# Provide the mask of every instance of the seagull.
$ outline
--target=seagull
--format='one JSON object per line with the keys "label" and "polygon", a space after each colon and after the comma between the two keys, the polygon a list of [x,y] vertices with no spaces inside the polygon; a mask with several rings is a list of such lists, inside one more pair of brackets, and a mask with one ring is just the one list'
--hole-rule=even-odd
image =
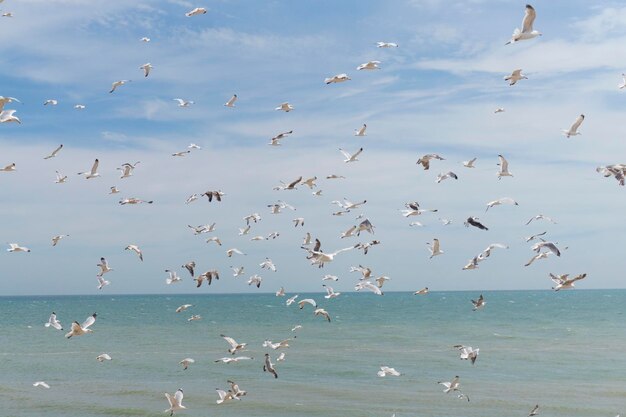
{"label": "seagull", "polygon": [[98,283],[98,287],[96,287],[100,290],[104,288],[105,286],[110,285],[110,281],[106,280],[101,276],[99,276],[98,278],[97,276]]}
{"label": "seagull", "polygon": [[524,79],[528,79],[525,75],[521,73],[522,69],[516,69],[510,74],[512,75],[505,76],[504,79],[505,81],[509,81],[509,85],[511,86],[516,84],[519,80]]}
{"label": "seagull", "polygon": [[525,238],[526,243],[527,242],[532,241],[536,239],[540,236],[546,235],[547,231],[545,231],[537,234],[535,234]]}
{"label": "seagull", "polygon": [[44,156],[44,161],[45,160],[56,157],[58,152],[63,148],[63,144],[61,144],[49,155],[45,157]]}
{"label": "seagull", "polygon": [[330,299],[335,298],[339,296],[342,293],[340,292],[335,292],[333,288],[329,286],[325,285],[323,285],[323,286],[328,294],[323,298]]}
{"label": "seagull", "polygon": [[179,277],[176,272],[168,269],[164,271],[167,272],[168,272],[169,275],[167,279],[166,277],[166,283],[167,285],[171,285],[173,283],[179,282],[183,279]]}
{"label": "seagull", "polygon": [[552,252],[541,252],[531,258],[524,266],[528,266],[532,264],[535,260],[544,259],[548,257]]}
{"label": "seagull", "polygon": [[377,295],[381,296],[384,295],[384,294],[379,287],[373,284],[369,281],[361,281],[355,285],[355,291],[359,291],[363,289],[370,291]]}
{"label": "seagull", "polygon": [[463,167],[471,168],[475,168],[474,164],[477,159],[476,157],[472,159],[467,161],[463,161],[462,164],[465,166]]}
{"label": "seagull", "polygon": [[31,250],[29,248],[20,246],[16,243],[9,243],[10,248],[6,250],[9,252],[31,252]]}
{"label": "seagull", "polygon": [[92,166],[91,170],[86,172],[79,172],[78,175],[84,175],[86,179],[90,179],[95,178],[100,176],[100,175],[97,171],[99,163],[99,159],[95,159],[94,163]]}
{"label": "seagull", "polygon": [[473,311],[475,311],[481,308],[483,308],[486,303],[482,294],[481,294],[477,300],[471,300],[471,301],[473,305],[474,306]]}
{"label": "seagull", "polygon": [[138,255],[140,260],[143,261],[143,256],[142,252],[138,246],[134,244],[131,244],[127,246],[126,245],[125,250],[130,250],[134,252]]}
{"label": "seagull", "polygon": [[497,108],[494,112],[494,114],[505,112],[505,109],[503,108]]}
{"label": "seagull", "polygon": [[198,7],[184,14],[188,17],[194,16],[197,15],[206,14],[207,12],[206,8]]}
{"label": "seagull", "polygon": [[498,175],[498,179],[501,179],[501,177],[508,176],[513,176],[508,170],[508,162],[502,155],[498,155],[499,161],[498,166],[500,166],[500,169],[497,175]]}
{"label": "seagull", "polygon": [[189,304],[185,304],[180,306],[174,311],[177,313],[183,312],[184,311],[193,306],[194,305]]}
{"label": "seagull", "polygon": [[314,182],[317,180],[317,176],[316,176],[305,179],[300,183],[309,187],[309,189],[312,189],[318,185]]}
{"label": "seagull", "polygon": [[355,69],[359,70],[369,70],[380,69],[379,64],[382,62],[378,61],[369,61],[360,65]]}
{"label": "seagull", "polygon": [[112,88],[109,92],[109,93],[113,93],[118,87],[124,85],[132,80],[120,80],[112,83]]}
{"label": "seagull", "polygon": [[[221,240],[216,236],[212,236],[206,240],[206,243],[213,242],[217,243],[219,245],[217,246],[222,246]],[[229,257],[231,256],[230,254]]]}
{"label": "seagull", "polygon": [[281,145],[280,141],[293,133],[293,130],[289,130],[291,131],[282,132],[271,138],[269,145],[275,146],[279,146]]}
{"label": "seagull", "polygon": [[183,389],[178,389],[173,397],[168,393],[164,393],[167,399],[169,404],[169,408],[164,411],[169,412],[171,417],[175,411],[180,411],[178,410],[186,409],[186,407],[182,405],[183,395]]}
{"label": "seagull", "polygon": [[429,291],[428,287],[424,287],[424,288],[415,292],[414,291],[414,295],[424,295],[429,293]]}
{"label": "seagull", "polygon": [[173,100],[178,102],[179,103],[178,106],[181,107],[188,107],[193,104],[194,104],[194,101],[186,100],[179,98],[174,98]]}
{"label": "seagull", "polygon": [[86,319],[81,325],[76,320],[72,323],[70,332],[69,332],[64,336],[69,339],[73,336],[80,336],[94,331],[88,328],[95,323],[97,315],[98,314],[94,313]]}
{"label": "seagull", "polygon": [[459,376],[455,376],[450,382],[438,382],[438,384],[442,384],[445,388],[443,392],[448,393],[452,391],[458,391],[460,383],[459,382]]}
{"label": "seagull", "polygon": [[283,102],[285,103],[281,103],[277,108],[276,106],[275,110],[280,110],[285,112],[289,112],[293,110],[294,110],[294,108],[290,103],[286,102]]}
{"label": "seagull", "polygon": [[297,325],[295,326],[290,330],[293,332],[302,328],[302,326],[301,325]]}
{"label": "seagull", "polygon": [[528,416],[530,417],[534,416],[538,414],[539,406],[540,405],[536,405],[531,411]]}
{"label": "seagull", "polygon": [[563,289],[574,289],[574,283],[579,280],[585,279],[587,275],[586,273],[580,274],[573,278],[568,280],[568,274],[564,274],[562,275],[556,276],[550,273],[551,280],[557,285],[551,289],[553,289],[556,291]]}
{"label": "seagull", "polygon": [[474,349],[470,346],[458,345],[453,346],[458,349],[460,352],[460,359],[463,360],[470,360],[472,364],[472,366],[475,362],[479,353],[479,349]]}
{"label": "seagull", "polygon": [[324,266],[324,264],[328,262],[332,262],[337,255],[343,252],[357,248],[354,246],[350,247],[344,248],[331,253],[326,253],[319,251],[307,249],[305,248],[309,254],[307,257],[307,259],[311,260],[311,265],[318,265],[320,268]]}
{"label": "seagull", "polygon": [[143,69],[144,73],[144,77],[148,77],[153,67],[151,63],[146,63],[139,67],[141,69]]}
{"label": "seagull", "polygon": [[209,270],[199,275],[198,277],[194,278],[194,281],[196,281],[196,288],[199,288],[202,284],[203,280],[206,279],[207,281],[207,285],[211,285],[212,280],[215,279],[219,280],[219,272],[216,270]]}
{"label": "seagull", "polygon": [[580,114],[582,115],[579,115],[571,126],[568,130],[564,130],[562,131],[567,138],[569,138],[572,136],[580,135],[581,133],[576,130],[580,127],[585,117],[584,114]]}
{"label": "seagull", "polygon": [[219,362],[228,363],[236,363],[240,361],[241,360],[251,360],[254,358],[250,357],[244,356],[241,356],[237,357],[225,357],[218,359],[213,362],[217,363]]}
{"label": "seagull", "polygon": [[430,259],[434,258],[433,257],[444,253],[440,248],[440,244],[439,240],[435,237],[432,244],[428,243],[426,244],[430,244],[429,249],[431,253]]}
{"label": "seagull", "polygon": [[230,391],[228,391],[228,392],[218,388],[216,388],[216,391],[220,399],[216,400],[216,404],[221,404],[227,401],[235,399],[240,400],[241,399],[237,397]]}
{"label": "seagull", "polygon": [[194,275],[194,269],[196,265],[197,264],[193,261],[191,261],[187,263],[181,266],[181,267],[186,269],[190,274],[193,279]]}
{"label": "seagull", "polygon": [[74,107],[74,109],[80,110],[84,110],[86,107],[85,105],[81,104],[76,104]]}
{"label": "seagull", "polygon": [[145,42],[146,42],[146,43],[151,41],[152,40],[148,37],[143,37],[139,39],[141,40],[139,41]]}
{"label": "seagull", "polygon": [[303,226],[304,226],[304,218],[300,217],[292,220],[293,224],[294,222],[294,227]]}
{"label": "seagull", "polygon": [[193,321],[201,320],[202,319],[201,315],[192,315],[191,317],[187,319],[188,322]]}
{"label": "seagull", "polygon": [[231,265],[231,269],[233,270],[233,276],[235,277],[243,275],[244,271],[244,267],[237,267],[233,268]]}
{"label": "seagull", "polygon": [[552,242],[547,242],[543,241],[535,244],[530,249],[538,253],[544,248],[548,249],[549,251],[553,253],[557,256],[560,257],[560,251],[556,245]]}
{"label": "seagull", "polygon": [[0,171],[7,172],[11,172],[16,170],[16,164],[14,163],[12,163],[0,169]]}
{"label": "seagull", "polygon": [[[374,228],[373,224],[368,220],[370,219],[364,219],[358,226],[357,232],[357,236],[360,236],[360,232],[362,231],[366,231],[371,234],[374,234]],[[355,249],[357,246],[359,245],[355,245]]]}
{"label": "seagull", "polygon": [[365,267],[361,265],[357,266],[359,267],[351,266],[349,273],[350,272],[357,272],[361,273],[362,277],[361,276],[360,280],[364,280],[369,279],[372,273],[372,271],[369,267]]}
{"label": "seagull", "polygon": [[227,351],[233,355],[239,351],[244,349],[247,344],[248,343],[240,343],[236,342],[233,338],[223,335],[225,334],[220,334],[220,338],[221,336],[230,346],[229,350]]}
{"label": "seagull", "polygon": [[4,110],[0,112],[0,123],[6,123],[15,122],[19,124],[21,124],[21,120],[16,116],[13,114],[17,111],[12,109],[10,110]]}
{"label": "seagull", "polygon": [[195,149],[199,150],[203,148],[202,147],[194,143],[190,143],[187,148],[190,149]]}
{"label": "seagull", "polygon": [[106,353],[105,353],[98,355],[96,358],[97,361],[98,359],[98,362],[111,361],[112,359],[110,355]]}
{"label": "seagull", "polygon": [[122,171],[121,179],[126,178],[127,178],[133,175],[133,172],[136,167],[140,162],[141,161],[138,161],[133,164],[129,163],[125,163],[120,167],[116,168],[117,170]]}
{"label": "seagull", "polygon": [[351,154],[347,152],[340,148],[339,149],[346,159],[342,162],[346,163],[358,161],[357,157],[362,153],[363,150],[362,146],[358,151],[353,154]]}
{"label": "seagull", "polygon": [[100,259],[100,263],[96,265],[102,270],[97,274],[97,277],[102,277],[104,274],[109,272],[113,270],[113,269],[109,267],[108,263],[104,257],[101,257]]}
{"label": "seagull", "polygon": [[207,196],[209,202],[210,202],[215,198],[218,202],[222,202],[222,197],[226,194],[218,190],[216,191],[207,191],[204,193],[200,195],[203,196]]}
{"label": "seagull", "polygon": [[295,302],[295,300],[300,296],[298,295],[294,295],[286,300],[286,305],[289,306]]}
{"label": "seagull", "polygon": [[276,272],[276,268],[274,264],[271,259],[266,257],[265,261],[262,262],[258,265],[263,269],[268,269],[273,271]]}
{"label": "seagull", "polygon": [[262,282],[262,277],[256,274],[254,274],[248,279],[247,284],[250,285],[256,285],[257,289],[258,287],[259,289]]}
{"label": "seagull", "polygon": [[458,180],[458,177],[454,172],[450,171],[446,173],[439,173],[436,179],[436,183],[439,183],[444,180],[450,178],[454,178],[452,179]]}
{"label": "seagull", "polygon": [[376,44],[378,48],[387,48],[398,47],[398,45],[397,43],[389,42],[377,42]]}
{"label": "seagull", "polygon": [[286,339],[282,341],[277,343],[273,343],[271,340],[267,340],[263,343],[262,347],[268,347],[274,350],[276,350],[282,348],[289,348],[289,342],[293,340],[294,339]]}
{"label": "seagull", "polygon": [[317,316],[323,316],[329,323],[331,322],[331,318],[330,315],[325,309],[321,308],[318,308],[314,310],[314,315]]}
{"label": "seagull", "polygon": [[238,97],[237,94],[234,94],[225,104],[224,102],[224,106],[231,108],[235,108],[235,104],[233,104],[237,101]]}
{"label": "seagull", "polygon": [[58,171],[54,171],[56,172],[56,178],[55,183],[59,184],[64,183],[65,183],[68,177],[67,176],[62,174]]}
{"label": "seagull", "polygon": [[272,190],[292,190],[297,189],[296,185],[300,183],[302,179],[302,175],[295,180],[287,184],[282,181],[280,181],[282,185],[277,186],[272,188],[274,189]]}
{"label": "seagull", "polygon": [[386,276],[381,276],[375,279],[376,283],[377,281],[378,288],[382,288],[385,282],[392,279]]}
{"label": "seagull", "polygon": [[363,243],[359,243],[354,247],[357,249],[363,250],[365,256],[366,255],[368,254],[369,248],[375,245],[377,245],[381,243],[379,240],[372,240],[371,242]]}
{"label": "seagull", "polygon": [[118,190],[116,186],[112,186],[111,188],[110,186],[110,190],[109,194],[115,194],[119,193],[119,188]]}
{"label": "seagull", "polygon": [[350,78],[349,78],[347,74],[343,73],[342,74],[338,74],[333,76],[329,78],[325,78],[324,82],[327,84],[344,82],[352,79]]}
{"label": "seagull", "polygon": [[190,364],[191,364],[195,363],[195,360],[191,358],[185,358],[178,363],[183,366],[183,370],[187,370]]}
{"label": "seagull", "polygon": [[47,329],[47,327],[52,327],[58,330],[63,330],[63,328],[55,313],[56,312],[52,312],[48,320],[44,325]]}
{"label": "seagull", "polygon": [[265,353],[265,361],[263,366],[263,370],[264,372],[268,372],[274,375],[274,378],[278,378],[278,376],[273,364],[271,363],[271,359],[268,353]]}
{"label": "seagull", "polygon": [[278,291],[277,290],[275,294],[277,297],[281,297],[285,296],[285,288],[281,286]]}
{"label": "seagull", "polygon": [[230,389],[229,391],[236,397],[241,397],[246,395],[248,393],[245,391],[240,389],[238,385],[234,382],[231,380],[226,381],[230,384]]}
{"label": "seagull", "polygon": [[341,175],[331,174],[327,176],[326,175],[326,179],[345,179],[346,177]]}
{"label": "seagull", "polygon": [[516,28],[513,33],[510,41],[508,41],[505,45],[517,42],[523,40],[531,39],[541,35],[541,33],[533,29],[533,24],[536,17],[536,13],[534,8],[531,5],[527,4],[525,10],[525,14],[522,23],[522,29]]}
{"label": "seagull", "polygon": [[364,125],[359,129],[355,129],[355,131],[354,135],[357,136],[366,136],[365,131],[366,133],[367,126],[366,124],[362,124]]}
{"label": "seagull", "polygon": [[133,205],[146,203],[147,204],[152,204],[153,202],[151,199],[150,201],[139,199],[134,197],[131,197],[120,200],[119,203],[121,205],[126,205],[128,204]]}
{"label": "seagull", "polygon": [[546,220],[554,224],[556,224],[556,222],[551,218],[542,214],[539,214],[529,219],[526,225],[528,225],[534,220]]}
{"label": "seagull", "polygon": [[247,255],[236,248],[231,248],[226,251],[228,257],[232,257],[233,254],[245,255]]}
{"label": "seagull", "polygon": [[215,222],[210,225],[208,224],[195,226],[189,225],[188,224],[188,228],[192,229],[194,231],[194,235],[197,235],[205,233],[214,232],[216,223]]}
{"label": "seagull", "polygon": [[498,199],[487,203],[487,207],[486,212],[487,212],[489,208],[499,205],[506,204],[515,205],[519,205],[516,201],[511,198],[507,197],[503,197],[503,198]]}
{"label": "seagull", "polygon": [[43,381],[35,381],[37,382],[33,383],[33,387],[40,387],[48,389],[50,388],[50,385]]}
{"label": "seagull", "polygon": [[446,160],[437,154],[426,154],[417,160],[416,164],[420,164],[423,166],[424,170],[428,170],[430,166],[430,162],[432,159],[441,160]]}
{"label": "seagull", "polygon": [[623,79],[621,84],[619,85],[618,86],[619,89],[624,89],[626,86],[626,74],[624,73],[622,73],[622,77]]}
{"label": "seagull", "polygon": [[69,235],[57,235],[52,238],[52,246],[56,246],[60,240],[64,238],[65,237],[69,237]]}
{"label": "seagull", "polygon": [[[303,309],[305,304],[309,304],[313,306],[314,310],[315,309],[317,308],[317,304],[314,299],[308,298],[306,299],[302,299],[302,300],[298,302],[299,307],[301,310]],[[288,299],[287,301],[289,301]]]}
{"label": "seagull", "polygon": [[401,374],[394,368],[386,366],[381,366],[379,372],[378,370],[377,375],[380,377],[384,377],[388,375],[393,376],[400,376]]}

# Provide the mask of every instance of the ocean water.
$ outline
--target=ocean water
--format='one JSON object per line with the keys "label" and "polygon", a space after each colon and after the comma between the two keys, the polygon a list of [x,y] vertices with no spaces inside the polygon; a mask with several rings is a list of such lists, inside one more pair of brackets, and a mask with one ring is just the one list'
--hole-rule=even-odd
{"label": "ocean water", "polygon": [[[314,316],[309,305],[301,311],[296,304],[285,306],[285,299],[268,294],[240,295],[186,295],[27,297],[0,297],[0,416],[160,416],[168,405],[163,393],[184,389],[185,416],[321,416],[363,417],[414,416],[527,416],[535,404],[540,404],[539,416],[612,417],[626,410],[626,321],[626,290],[575,290],[571,291],[510,291],[484,292],[486,307],[474,313],[470,302],[479,292],[433,292],[423,297],[404,293],[369,294],[347,293],[328,301],[319,294],[300,294],[300,298],[311,297],[330,312],[333,322]],[[80,322],[95,311],[99,314],[91,334],[66,340],[63,332],[42,326],[54,310],[66,330],[74,319]],[[246,353],[255,360],[233,364],[213,363],[218,358],[229,355],[221,332],[249,345]],[[215,388],[228,388],[227,379],[233,379],[249,394],[240,401],[217,405]],[[470,402],[443,393],[438,381],[448,381],[456,375],[460,376],[461,390],[471,398]],[[285,361],[276,363],[278,379],[262,371],[264,353],[269,351],[274,359],[283,350],[286,354]],[[481,348],[475,365],[459,359],[455,343]],[[273,351],[262,347],[263,340],[279,341],[296,335],[289,348]],[[402,376],[379,378],[376,374],[381,364],[397,368]],[[197,360],[185,372],[177,362],[188,356]],[[51,389],[34,388],[31,383],[42,379],[50,384]],[[114,360],[100,364],[95,358],[106,351]],[[195,305],[183,313],[174,313],[179,304]],[[202,320],[187,322],[191,314],[201,314]],[[297,324],[304,326],[294,333],[290,330]]]}

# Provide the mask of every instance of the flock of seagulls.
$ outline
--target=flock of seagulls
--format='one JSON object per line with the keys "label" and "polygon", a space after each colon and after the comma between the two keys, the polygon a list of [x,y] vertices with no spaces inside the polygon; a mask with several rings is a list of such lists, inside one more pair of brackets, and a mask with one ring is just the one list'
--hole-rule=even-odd
{"label": "flock of seagulls", "polygon": [[[333,251],[324,250],[320,239],[307,232],[300,247],[307,254],[303,257],[314,267],[323,268],[342,254],[352,251],[362,251],[364,256],[382,241],[359,242]],[[325,293],[321,305],[313,298],[298,299],[298,294],[291,294],[282,286],[275,293],[276,297],[286,297],[286,307],[297,304],[300,310],[311,312],[320,322],[333,323],[332,300],[340,298],[342,293],[329,285],[322,283]],[[196,261],[189,261],[181,266],[185,277],[180,276],[175,269],[166,269],[165,285],[183,285],[188,273],[197,288],[209,286],[220,278],[220,271],[212,268],[196,275]],[[351,271],[361,275],[354,287],[355,291],[365,291],[378,296],[384,296],[383,286],[392,279],[384,275],[376,276],[368,266],[352,266]],[[559,257],[566,248],[560,249],[558,243],[543,239],[547,231],[527,237],[525,242],[534,242],[530,248],[535,254],[524,266],[549,257]],[[535,38],[542,35],[533,27],[537,11],[530,5],[526,5],[521,29],[515,29],[507,45]],[[302,175],[281,182],[273,190],[280,192],[292,192],[299,189],[307,189],[317,197],[322,197],[322,191],[317,189],[317,176],[306,178]],[[241,343],[229,336],[220,334],[228,346],[228,355],[213,362],[227,364],[254,360],[254,357],[240,355],[247,350],[248,343]],[[349,240],[364,234],[376,234],[371,220],[360,215],[357,223],[338,233],[338,238]],[[247,394],[233,380],[228,380],[229,389],[216,388],[216,405],[240,400]],[[575,275],[550,273],[549,278],[555,285],[551,288],[556,291],[575,288],[575,283],[586,278],[586,273]],[[69,339],[92,333],[98,315],[94,312],[82,324],[77,321],[72,322],[65,338]],[[246,281],[247,285],[260,288],[264,281],[260,273],[274,273],[279,269],[270,257],[258,263],[259,273],[252,273]],[[480,263],[488,259],[495,249],[508,249],[507,244],[493,243],[472,258],[460,270],[478,269]],[[20,101],[14,97],[0,97],[0,123],[22,123],[15,109],[5,109],[6,105]],[[223,242],[214,234],[218,228],[214,223],[194,226],[188,225],[194,235],[209,235],[205,242],[220,247]],[[228,197],[224,191],[212,189],[190,195],[184,203],[189,204],[205,197],[209,203],[218,204]],[[606,177],[614,177],[622,187],[626,177],[626,163],[597,167],[597,172]],[[185,409],[183,389],[178,389],[174,394],[164,393],[169,406],[165,411],[171,416]],[[279,378],[276,363],[285,361],[285,353],[281,352],[273,359],[268,351],[263,358],[262,371],[275,379]],[[367,204],[367,200],[353,202],[346,198],[332,201],[340,210],[332,214],[340,216],[355,212]],[[399,212],[406,218],[434,213],[439,209],[422,208],[417,201],[410,201]],[[459,399],[470,401],[470,397],[461,391],[459,375],[448,381],[439,381],[444,393],[455,393]],[[105,257],[101,257],[96,276],[98,290],[103,290],[112,283],[103,277],[113,271]],[[426,172],[446,159],[438,154],[430,153],[419,157],[416,163]],[[455,345],[461,359],[476,364],[480,349],[463,345]],[[141,161],[123,163],[117,169],[120,180],[132,178]],[[239,230],[239,236],[249,235],[253,226],[262,219],[260,213],[253,213],[241,219],[247,224]],[[513,176],[506,158],[498,154],[498,168],[494,173],[498,180]],[[95,158],[90,169],[76,174],[88,181],[100,178],[99,159]],[[267,206],[271,215],[298,210],[293,206],[281,200]],[[352,152],[339,148],[345,164],[357,163],[365,148],[360,147]],[[501,205],[520,206],[512,197],[502,197],[486,203],[485,213]],[[435,237],[427,243],[431,259],[445,254],[440,239]],[[478,217],[470,215],[464,223],[466,227],[486,232],[490,230]],[[568,138],[580,135],[579,130],[586,116],[581,114],[563,134]],[[503,79],[511,86],[529,78],[520,69],[516,69]],[[295,340],[296,336],[279,342],[265,341],[262,346],[273,351],[286,348]],[[377,375],[382,378],[403,377],[402,373],[390,366],[380,366]],[[269,146],[282,146],[284,141],[293,134],[293,129],[276,134],[270,139]],[[357,71],[382,70],[381,61],[371,60],[356,66]],[[325,85],[342,83],[352,80],[345,72],[324,79]],[[435,183],[459,179],[459,172],[445,171],[436,175]],[[54,311],[43,326],[61,331],[65,330]],[[120,205],[154,204],[153,200],[128,197],[119,200]],[[145,253],[136,243],[130,243],[124,249],[143,262]],[[483,310],[487,302],[481,293],[476,299],[470,299],[473,311]],[[172,153],[172,157],[181,158],[202,148],[191,143],[187,149]],[[263,241],[279,238],[280,231],[251,237],[249,241]],[[112,82],[109,94],[114,93],[131,82],[129,78]],[[139,66],[145,79],[158,70],[149,62]],[[30,248],[9,242],[8,253],[31,252]],[[553,224],[557,222],[542,213],[528,219],[526,225],[543,220]],[[222,106],[237,112],[238,95],[234,94]],[[287,113],[297,108],[289,102],[282,102],[274,110]],[[188,17],[200,16],[208,13],[205,8],[197,7],[184,14]],[[247,255],[241,250],[234,247],[226,250],[225,255],[229,258]],[[177,363],[186,371],[196,362],[193,358],[184,358]],[[62,143],[42,159],[58,158],[64,147]],[[356,137],[365,137],[368,125],[364,123],[353,132]],[[245,274],[244,266],[231,266],[234,279]],[[475,169],[478,157],[461,162],[464,168]],[[181,98],[174,98],[179,107],[189,107],[195,102]],[[305,217],[298,217],[291,220],[295,228],[305,227]],[[391,42],[376,42],[378,48],[399,48],[398,44]],[[69,234],[60,234],[52,237],[52,246],[57,246]],[[69,177],[56,170],[56,184],[64,184]],[[14,162],[0,168],[0,172],[13,172],[18,168]],[[96,357],[98,362],[112,361],[112,357],[105,352]],[[193,304],[182,304],[174,312],[181,313],[193,308]],[[426,286],[413,294],[427,297],[430,290]],[[325,274],[322,281],[339,281],[337,275]],[[43,381],[37,381],[32,386],[50,389],[49,385]],[[43,104],[47,106],[57,106],[58,100],[48,99]],[[199,314],[192,314],[187,321],[203,320]],[[325,178],[331,180],[346,178],[332,173]],[[528,416],[535,416],[540,408],[537,404]],[[121,192],[116,186],[111,186],[110,195]],[[151,42],[149,37],[141,37],[140,42]],[[440,219],[445,226],[453,221]],[[423,226],[420,222],[414,221],[411,226]],[[624,80],[619,89],[626,87],[626,74]],[[78,104],[75,109],[84,109],[86,105]],[[498,108],[494,113],[502,113],[506,109]],[[291,331],[299,330],[302,325],[296,325]]]}

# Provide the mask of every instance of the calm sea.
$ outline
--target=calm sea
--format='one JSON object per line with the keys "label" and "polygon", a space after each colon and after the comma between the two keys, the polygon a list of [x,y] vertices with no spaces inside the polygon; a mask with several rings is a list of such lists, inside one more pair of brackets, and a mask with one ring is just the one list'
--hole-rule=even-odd
{"label": "calm sea", "polygon": [[[0,297],[0,416],[84,417],[89,416],[160,416],[168,405],[163,393],[184,389],[185,416],[296,416],[387,417],[392,416],[526,416],[536,403],[541,417],[612,417],[626,410],[626,290],[576,290],[558,292],[542,291],[484,292],[486,307],[474,313],[470,302],[479,292],[434,292],[422,297],[410,293],[364,294],[347,293],[328,301],[319,294],[300,294],[300,298],[312,297],[331,314],[332,322],[313,316],[312,307],[285,306],[285,299],[270,295],[185,295],[29,297]],[[66,330],[74,320],[81,322],[94,311],[99,314],[91,334],[66,340],[63,332],[42,326],[54,310]],[[233,364],[213,363],[218,358],[229,355],[221,332],[249,345],[246,353],[255,360]],[[249,394],[241,401],[217,405],[215,388],[227,388],[227,379],[233,379]],[[443,393],[438,381],[448,381],[456,375],[460,377],[462,391],[470,397],[470,402]],[[262,371],[262,357],[268,350],[274,359],[284,350],[285,361],[277,363],[278,379]],[[475,365],[459,359],[455,344],[465,344],[481,349]],[[279,341],[296,335],[289,348],[275,352],[262,347],[263,340]],[[392,366],[403,374],[399,377],[376,377],[380,365]],[[185,372],[177,362],[189,356],[197,361]],[[100,363],[94,358],[106,351],[114,360]],[[51,384],[48,390],[31,386],[39,379]],[[174,311],[181,303],[194,306],[181,314]],[[193,313],[203,316],[200,321],[186,321]],[[292,333],[291,328],[297,324],[303,327]]]}

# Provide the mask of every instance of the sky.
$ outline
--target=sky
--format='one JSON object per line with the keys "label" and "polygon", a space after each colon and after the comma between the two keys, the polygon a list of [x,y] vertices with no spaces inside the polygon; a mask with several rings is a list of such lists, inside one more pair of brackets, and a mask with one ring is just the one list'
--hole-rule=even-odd
{"label": "sky", "polygon": [[[282,285],[288,294],[322,291],[323,274],[338,275],[339,281],[329,283],[338,291],[352,291],[360,275],[349,271],[351,266],[368,265],[376,276],[389,276],[384,291],[449,290],[551,289],[548,273],[589,274],[576,288],[626,288],[621,272],[626,264],[622,242],[625,189],[594,171],[597,166],[626,162],[625,90],[618,89],[626,58],[626,6],[618,2],[534,1],[541,37],[505,46],[514,28],[520,27],[526,3],[514,1],[240,1],[4,0],[0,8],[14,16],[0,18],[0,94],[21,100],[6,105],[23,123],[0,123],[0,166],[16,163],[16,172],[0,172],[0,244],[15,242],[32,249],[31,253],[0,253],[0,295],[275,292]],[[307,231],[321,240],[324,253],[376,239],[382,242],[367,253],[347,251],[321,269],[311,265],[300,246]],[[523,267],[534,254],[524,237],[543,231],[564,253]],[[198,289],[181,265],[194,260],[199,273],[218,268],[221,280]],[[373,222],[376,234],[342,239],[339,234],[360,221],[359,214]],[[497,250],[474,271],[461,268],[491,243],[505,243],[510,249]],[[318,197],[302,184],[295,190],[273,190],[281,181],[288,182],[317,175]],[[409,200],[439,212],[406,219],[399,212]],[[210,190],[224,191],[223,201],[184,203],[188,196]],[[113,270],[105,276],[112,284],[98,291],[96,277],[100,257],[105,257]],[[368,201],[344,216],[331,215],[339,209],[332,200]],[[568,139],[561,133],[581,114],[586,116],[579,135]],[[263,217],[245,237],[237,234],[251,212]],[[497,179],[499,153],[507,158],[513,177]],[[187,226],[216,222],[216,232],[195,236]],[[487,202],[503,197],[513,197],[520,205],[494,207],[485,212]],[[502,78],[520,67],[529,78],[511,86]],[[425,171],[415,161],[429,152],[443,156]],[[100,178],[86,180],[75,173],[88,170],[98,157]],[[141,160],[131,178],[121,179],[117,167]],[[272,215],[268,206],[281,199],[297,208]],[[358,162],[345,164],[339,148],[353,152],[364,147]],[[444,254],[430,259],[427,243],[438,237]],[[468,216],[477,216],[490,230],[486,231],[462,225]],[[294,131],[279,147],[268,146],[271,137],[288,130]],[[155,201],[150,205],[119,205],[126,196]],[[347,72],[349,82],[325,85],[324,78]],[[167,286],[165,269],[175,269],[184,280]],[[381,61],[380,70],[356,71],[358,65],[371,60]],[[144,263],[124,247],[135,243],[144,251]],[[184,157],[171,157],[192,143],[202,146]],[[438,173],[454,171],[459,179],[435,182]],[[258,267],[267,256],[276,263],[276,273]],[[539,213],[552,217],[558,224],[541,221],[524,224]],[[255,273],[264,279],[259,290],[245,283]],[[275,240],[251,241],[251,237],[280,232]],[[287,114],[273,109],[285,101],[296,108]],[[229,266],[245,266],[245,274],[234,279]],[[228,258],[224,252],[234,246],[247,254]],[[54,184],[56,170],[68,176],[66,184]],[[61,233],[70,235],[53,248],[50,238]],[[376,48],[377,41],[397,42],[398,48]],[[149,61],[155,67],[147,78],[139,67]],[[65,145],[56,158],[42,159],[60,144]],[[178,107],[174,97],[195,101],[187,108]],[[207,8],[207,14],[185,17],[195,7]],[[476,169],[464,168],[460,162],[476,157]],[[233,109],[222,105],[235,93],[239,97]],[[131,80],[110,94],[113,81]],[[204,242],[210,236],[219,236],[223,246]],[[303,228],[292,225],[295,217],[306,219]],[[366,137],[353,136],[365,122]],[[56,106],[42,105],[47,98],[59,100]],[[117,186],[121,193],[109,196],[110,186]],[[344,175],[345,179],[327,180],[329,174]],[[408,226],[418,220],[424,227]]]}

